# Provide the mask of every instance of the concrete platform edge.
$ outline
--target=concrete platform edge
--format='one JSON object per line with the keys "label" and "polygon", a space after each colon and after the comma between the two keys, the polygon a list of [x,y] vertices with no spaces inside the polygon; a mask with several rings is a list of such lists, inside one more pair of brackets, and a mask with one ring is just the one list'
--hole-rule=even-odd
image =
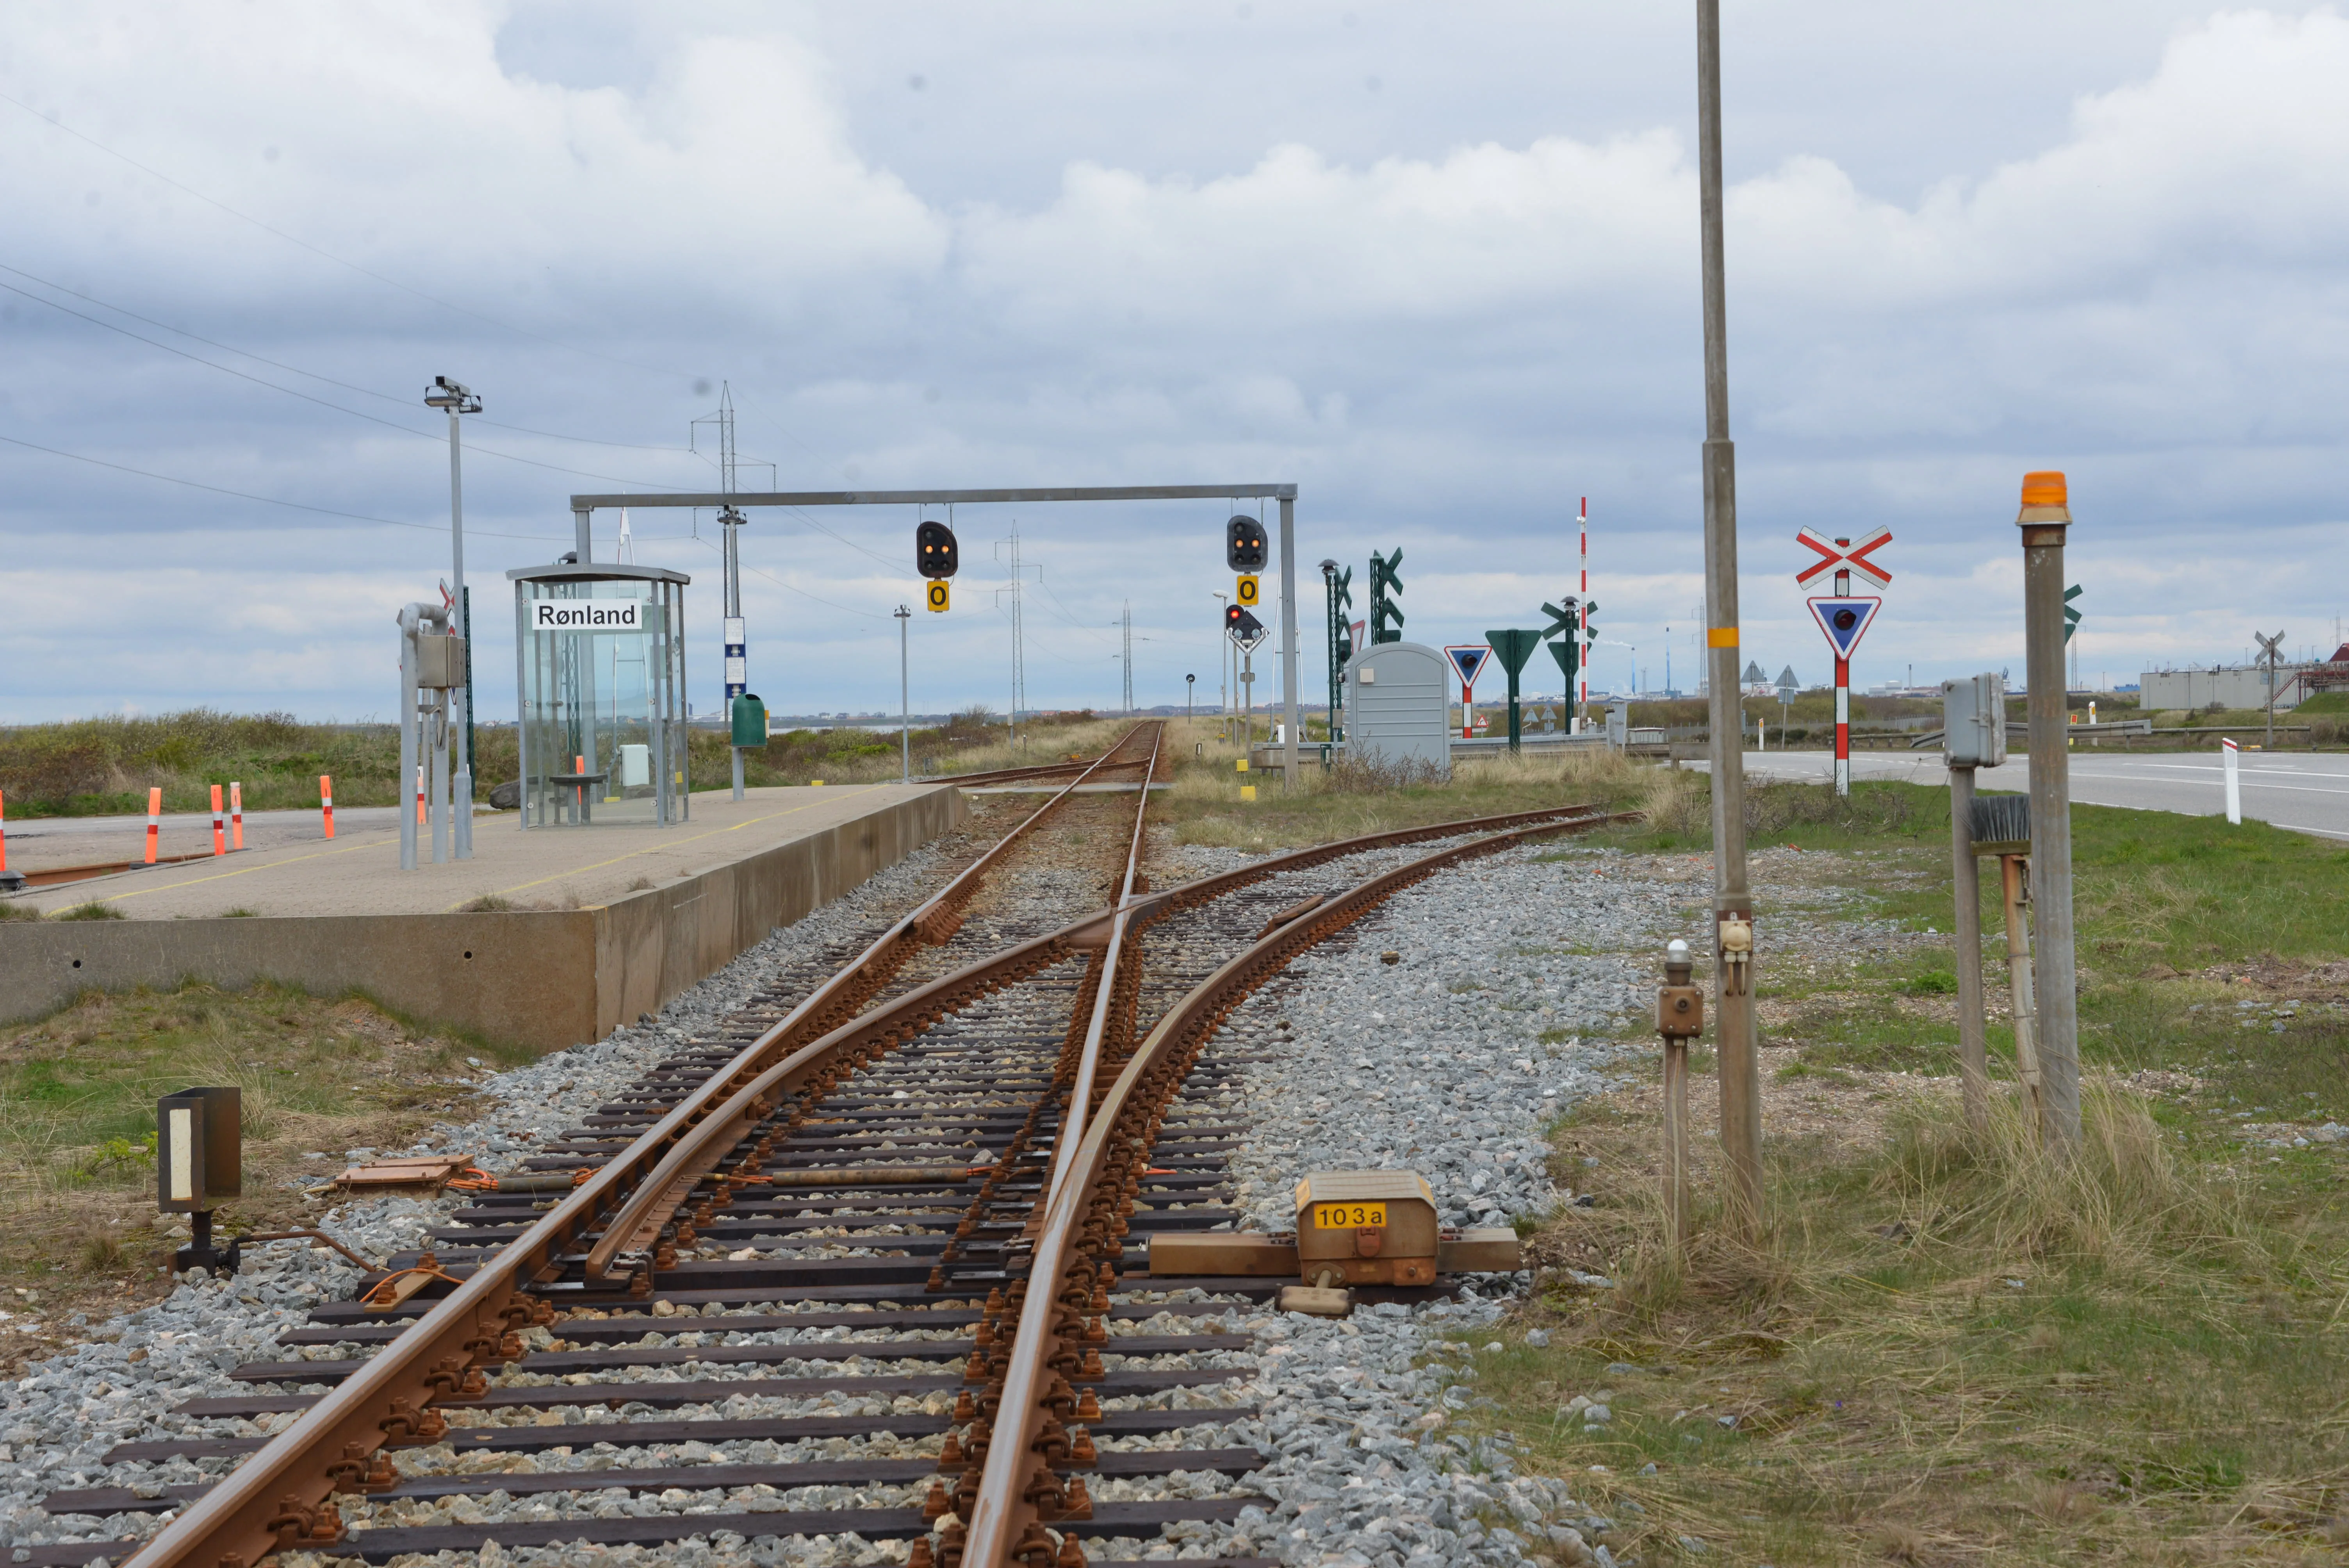
{"label": "concrete platform edge", "polygon": [[86,990],[171,989],[189,980],[236,990],[267,980],[327,996],[357,992],[417,1020],[549,1051],[603,1037],[723,966],[746,949],[968,820],[968,807],[958,789],[947,784],[742,859],[598,906],[572,911],[0,923],[0,1021],[16,1022],[52,1013]]}

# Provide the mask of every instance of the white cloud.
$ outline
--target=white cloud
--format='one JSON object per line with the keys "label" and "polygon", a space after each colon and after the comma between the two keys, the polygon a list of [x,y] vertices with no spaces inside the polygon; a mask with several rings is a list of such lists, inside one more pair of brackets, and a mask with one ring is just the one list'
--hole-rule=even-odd
{"label": "white cloud", "polygon": [[[977,145],[999,124],[809,12],[730,13],[631,34],[613,87],[501,62],[511,8],[480,0],[401,5],[264,1],[233,13],[149,5],[110,24],[59,4],[15,9],[0,88],[234,207],[478,315],[457,314],[320,260],[0,105],[0,168],[13,196],[0,261],[403,401],[398,407],[238,360],[244,368],[407,426],[407,437],[189,365],[6,295],[0,333],[17,373],[0,393],[0,432],[245,490],[419,523],[446,516],[445,468],[413,389],[436,372],[474,381],[505,424],[668,446],[711,400],[694,377],[733,379],[748,451],[776,462],[785,486],[1298,479],[1302,561],[1407,546],[1413,634],[1440,642],[1533,619],[1571,571],[1560,530],[1578,494],[1594,497],[1597,592],[1645,664],[1692,599],[1698,390],[1694,176],[1685,140],[1686,85],[1608,123],[1496,135],[1468,87],[1438,105],[1393,61],[1367,119],[1360,73],[1317,78],[1235,159],[1154,150],[1075,123],[1001,125],[1004,139],[1056,148],[1058,184],[1030,201],[991,186],[918,193],[884,155],[903,116]],[[2064,130],[1992,157],[1953,139],[1913,197],[1812,144],[1733,144],[1727,256],[1749,643],[1766,664],[1820,662],[1791,576],[1798,523],[1890,522],[1898,583],[1863,658],[2019,662],[2011,515],[2024,468],[2070,469],[2095,638],[2137,638],[2126,657],[2230,648],[2246,616],[2315,627],[2335,610],[2349,308],[2334,262],[2349,235],[2349,22],[2325,11],[2220,13],[2150,41],[2134,77],[2083,68]],[[14,573],[32,612],[0,628],[0,717],[295,693],[307,711],[376,707],[377,611],[423,593],[446,568],[439,536],[322,521],[0,449]],[[1039,615],[1038,695],[1098,702],[1115,686],[1097,630],[1130,594],[1146,617],[1145,691],[1211,663],[1218,509],[1020,516],[1067,611]],[[778,707],[870,705],[895,692],[890,609],[912,586],[827,537],[776,518],[752,529],[750,559],[864,621],[751,578],[754,662]],[[500,570],[563,549],[570,490],[709,483],[698,457],[570,444],[477,425],[466,476],[477,595],[503,593]],[[967,511],[963,613],[917,627],[941,676],[926,706],[1001,697],[990,549],[1009,516]],[[1815,85],[1775,57],[1732,74],[1732,135],[1802,94],[1800,127],[1836,126]],[[1165,34],[1133,72],[1134,120],[1181,108],[1191,35]],[[684,516],[637,514],[641,552],[715,580]],[[2013,119],[1994,53],[1950,63],[1988,124]],[[1534,13],[1509,13],[1414,46],[1500,50]],[[911,516],[827,520],[894,562]],[[1323,62],[1309,17],[1257,44]],[[2291,539],[2274,569],[2239,562],[2255,530]],[[346,624],[318,612],[359,586],[380,604]],[[1307,581],[1307,691],[1316,691],[1317,585]],[[980,53],[952,59],[952,80],[984,80]],[[180,609],[212,594],[233,600],[226,619]],[[499,449],[588,474],[502,462]]]}

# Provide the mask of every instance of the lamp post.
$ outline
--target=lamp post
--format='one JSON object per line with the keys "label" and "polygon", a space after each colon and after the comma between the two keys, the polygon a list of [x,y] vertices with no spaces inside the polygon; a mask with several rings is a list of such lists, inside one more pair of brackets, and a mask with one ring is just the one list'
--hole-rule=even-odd
{"label": "lamp post", "polygon": [[1195,674],[1186,674],[1186,729],[1191,726],[1193,718],[1194,699],[1196,677]]}
{"label": "lamp post", "polygon": [[483,405],[468,388],[444,377],[438,377],[424,397],[428,406],[443,408],[448,414],[451,494],[452,592],[457,627],[467,635],[467,682],[451,694],[456,710],[450,715],[452,747],[456,751],[451,791],[458,807],[454,814],[453,857],[458,860],[472,859],[471,810],[472,807],[470,610],[465,583],[461,513],[460,415],[480,412]]}

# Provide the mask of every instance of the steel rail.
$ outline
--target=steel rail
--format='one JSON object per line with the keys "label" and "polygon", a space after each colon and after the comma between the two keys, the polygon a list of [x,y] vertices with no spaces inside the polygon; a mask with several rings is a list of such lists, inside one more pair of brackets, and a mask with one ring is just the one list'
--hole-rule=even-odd
{"label": "steel rail", "polygon": [[[857,960],[823,982],[788,1015],[680,1103],[705,1111],[722,1102],[731,1109],[754,1098],[744,1083],[797,1080],[810,1075],[804,1050],[784,1060],[785,1079],[775,1079],[776,1057],[796,1037],[803,1037],[812,1020],[819,1027],[844,1023],[919,945],[941,945],[959,925],[959,911],[994,866],[1099,769],[1139,765],[1140,759],[1117,760],[1118,753],[1147,729],[1153,736],[1151,760],[1154,768],[1164,723],[1138,724],[1049,800],[957,874],[950,882],[878,937]],[[614,1259],[625,1253],[641,1251],[724,1150],[710,1153],[711,1135],[688,1131],[618,1211],[586,1256],[585,1278],[592,1284],[607,1279]]]}
{"label": "steel rail", "polygon": [[1064,1155],[1082,1136],[1098,1072],[1098,1061],[1114,1004],[1121,992],[1120,974],[1127,951],[1127,939],[1133,919],[1133,903],[1139,889],[1140,863],[1145,846],[1145,821],[1150,798],[1146,781],[1155,771],[1163,733],[1153,748],[1152,763],[1137,801],[1126,864],[1114,895],[1111,930],[1067,1110],[1054,1139],[1054,1155],[1044,1205],[1061,1186],[1068,1165]]}
{"label": "steel rail", "polygon": [[[358,1490],[382,1448],[431,1443],[444,1428],[434,1403],[465,1398],[481,1389],[480,1367],[520,1357],[519,1327],[552,1318],[547,1304],[524,1290],[560,1279],[583,1237],[611,1227],[604,1219],[630,1187],[643,1191],[676,1142],[709,1117],[707,1083],[472,1272],[404,1332],[140,1547],[129,1559],[143,1568],[246,1568],[278,1549],[328,1549],[343,1535],[333,1491]],[[926,1006],[952,1004],[957,985],[991,991],[1072,952],[1097,945],[1105,916],[1098,914],[932,983],[867,1016],[843,1023],[792,1059],[815,1070],[855,1057],[849,1069],[912,1034]],[[1282,857],[1147,899],[1150,912],[1199,903],[1278,870],[1381,844],[1471,830],[1475,823],[1454,823],[1365,837]],[[782,1041],[819,1011],[806,1003],[735,1058],[738,1064]],[[919,911],[867,950],[868,959],[912,929]],[[1487,821],[1557,817],[1586,808],[1558,808]],[[1014,830],[1025,833],[1068,791],[1064,791]],[[1555,825],[1568,830],[1608,819],[1593,818]],[[1123,739],[1092,766],[1113,764]],[[738,1091],[729,1101],[746,1109],[752,1096]],[[1112,1124],[1106,1105],[1094,1132]],[[1146,902],[1138,898],[1129,906],[1138,918]],[[863,959],[833,981],[865,967]]]}
{"label": "steel rail", "polygon": [[[143,1568],[247,1568],[275,1550],[329,1546],[344,1533],[332,1493],[366,1473],[379,1449],[431,1441],[444,1423],[431,1405],[479,1390],[481,1367],[520,1357],[519,1328],[552,1316],[545,1303],[523,1296],[524,1284],[551,1283],[564,1273],[565,1257],[632,1187],[641,1194],[671,1150],[743,1071],[840,1002],[888,949],[920,938],[921,921],[952,913],[1009,843],[1038,824],[1092,772],[1107,766],[1144,727],[1138,725],[1067,787],[814,994],[564,1198],[528,1231],[487,1259],[411,1326],[142,1545],[132,1558]],[[856,1032],[842,1026],[825,1037],[843,1042]]]}
{"label": "steel rail", "polygon": [[[1156,1130],[1155,1119],[1214,1030],[1247,995],[1296,955],[1370,912],[1398,891],[1450,865],[1551,832],[1573,831],[1636,815],[1623,813],[1512,829],[1419,858],[1363,882],[1274,930],[1226,962],[1170,1009],[1125,1062],[1081,1139],[1068,1153],[1071,1175],[1045,1207],[1015,1333],[999,1385],[988,1390],[993,1424],[966,1529],[957,1531],[950,1514],[941,1558],[962,1568],[997,1568],[1054,1561],[1059,1548],[1044,1527],[1063,1517],[1064,1492],[1050,1461],[1068,1451],[1066,1368],[1081,1357],[1082,1317],[1102,1286],[1095,1254],[1112,1264],[1123,1253],[1123,1220],[1114,1212],[1129,1194],[1124,1185]],[[1104,1177],[1118,1177],[1118,1191],[1105,1191]]]}

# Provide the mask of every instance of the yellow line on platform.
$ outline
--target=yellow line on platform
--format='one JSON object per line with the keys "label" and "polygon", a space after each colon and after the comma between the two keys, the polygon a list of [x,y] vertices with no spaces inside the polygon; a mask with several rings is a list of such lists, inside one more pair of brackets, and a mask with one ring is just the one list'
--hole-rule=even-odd
{"label": "yellow line on platform", "polygon": [[323,851],[214,873],[205,876],[116,893],[91,902],[114,902],[157,892],[172,891],[217,880],[222,880],[319,858],[326,858],[367,849],[389,847],[394,841],[386,840],[383,843],[358,843],[329,851]]}
{"label": "yellow line on platform", "polygon": [[[811,799],[791,809],[750,819],[741,822],[680,839],[669,840],[599,862],[575,867],[526,882],[493,891],[492,894],[473,896],[449,906],[442,913],[456,913],[481,896],[502,896],[591,871],[609,867],[638,856],[667,851],[720,833],[730,832],[810,809],[818,802]],[[843,792],[848,799],[887,786],[877,784]]]}

